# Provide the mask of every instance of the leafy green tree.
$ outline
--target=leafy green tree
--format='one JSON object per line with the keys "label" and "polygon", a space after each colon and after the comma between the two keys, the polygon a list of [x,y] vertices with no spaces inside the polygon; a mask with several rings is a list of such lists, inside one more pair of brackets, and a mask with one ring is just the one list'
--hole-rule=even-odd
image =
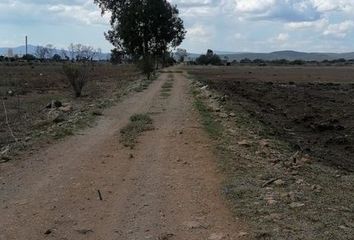
{"label": "leafy green tree", "polygon": [[216,54],[210,49],[208,49],[206,54],[203,54],[199,56],[196,60],[197,64],[204,65],[221,65],[222,62],[220,57]]}
{"label": "leafy green tree", "polygon": [[37,60],[36,59],[36,57],[34,55],[30,54],[26,54],[24,55],[23,55],[22,59],[29,61]]}
{"label": "leafy green tree", "polygon": [[116,49],[111,50],[111,57],[110,59],[111,63],[116,64],[121,64],[122,62],[123,56],[124,58],[124,53],[115,48]]}
{"label": "leafy green tree", "polygon": [[[182,19],[179,16],[179,12],[176,6],[171,5],[167,0],[93,0],[102,9],[102,13],[111,12],[111,25],[112,29],[105,34],[107,39],[113,44],[118,51],[123,51],[132,56],[135,61],[144,63],[139,65],[143,66],[154,65],[152,62],[160,58],[164,64],[166,54],[170,48],[174,48],[180,45],[184,39],[186,32],[184,28]],[[144,70],[154,68],[147,67],[142,71],[149,77],[152,72],[148,73]]]}
{"label": "leafy green tree", "polygon": [[52,60],[57,61],[58,62],[62,60],[61,56],[58,54],[54,54],[54,57],[53,55]]}

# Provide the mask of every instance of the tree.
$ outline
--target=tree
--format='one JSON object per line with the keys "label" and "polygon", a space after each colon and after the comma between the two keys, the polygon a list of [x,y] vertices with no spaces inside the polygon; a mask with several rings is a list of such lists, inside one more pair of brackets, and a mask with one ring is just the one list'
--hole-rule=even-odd
{"label": "tree", "polygon": [[47,44],[45,47],[46,51],[46,53],[45,57],[49,59],[51,59],[56,51],[55,47],[51,44]]}
{"label": "tree", "polygon": [[170,48],[174,48],[180,45],[184,39],[186,32],[184,29],[183,22],[179,16],[179,12],[176,6],[171,5],[167,0],[93,0],[102,9],[102,13],[111,12],[111,25],[112,29],[105,34],[106,38],[111,42],[118,51],[123,51],[132,56],[135,61],[142,61],[145,63],[139,65],[144,66],[143,70],[149,79],[152,72],[146,71],[146,69],[153,69],[154,63],[160,57],[164,65],[166,54]]}
{"label": "tree", "polygon": [[220,57],[216,54],[210,49],[208,49],[206,54],[200,55],[196,60],[197,64],[204,65],[221,65],[222,62]]}
{"label": "tree", "polygon": [[89,73],[87,65],[83,64],[69,63],[71,64],[67,64],[63,65],[63,69],[64,73],[66,76],[74,91],[75,95],[75,97],[81,97],[82,93],[82,91],[84,87],[88,81],[88,73]]}
{"label": "tree", "polygon": [[119,51],[119,50],[115,48],[116,49],[112,49],[111,52],[111,57],[110,59],[111,63],[116,64],[121,64],[123,59],[124,53],[125,52]]}
{"label": "tree", "polygon": [[75,44],[71,43],[68,48],[68,50],[71,60],[82,61],[80,62],[88,61],[92,61],[96,55],[97,57],[101,51],[101,49],[96,49],[91,46],[87,45],[79,44]]}
{"label": "tree", "polygon": [[176,52],[177,61],[182,63],[188,55],[187,51],[186,49],[178,48]]}
{"label": "tree", "polygon": [[58,62],[62,60],[62,57],[58,54],[54,54],[52,58],[52,60],[57,61]]}
{"label": "tree", "polygon": [[72,43],[71,43],[68,48],[69,56],[70,54],[70,59],[73,60],[75,59],[75,45]]}
{"label": "tree", "polygon": [[61,59],[65,60],[69,60],[69,56],[68,58],[67,53],[65,50],[65,49],[62,48],[60,51],[60,55]]}
{"label": "tree", "polygon": [[32,61],[36,59],[36,57],[34,55],[30,54],[26,54],[25,55],[24,54],[22,58],[23,60]]}
{"label": "tree", "polygon": [[37,46],[35,52],[35,56],[40,59],[44,59],[46,55],[47,51],[47,49],[46,48],[41,46]]}
{"label": "tree", "polygon": [[52,58],[54,54],[56,51],[53,45],[51,44],[47,44],[47,45],[43,47],[44,46],[37,46],[36,50],[35,51],[35,56],[40,59]]}

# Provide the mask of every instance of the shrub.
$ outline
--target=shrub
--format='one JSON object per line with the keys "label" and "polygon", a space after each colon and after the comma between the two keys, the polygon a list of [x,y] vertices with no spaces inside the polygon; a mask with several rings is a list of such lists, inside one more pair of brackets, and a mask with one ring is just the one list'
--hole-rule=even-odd
{"label": "shrub", "polygon": [[64,72],[69,82],[73,88],[76,97],[81,97],[82,91],[82,90],[88,81],[88,66],[84,64],[64,64],[63,67]]}
{"label": "shrub", "polygon": [[222,63],[221,58],[211,50],[210,49],[206,52],[208,53],[205,55],[204,54],[199,56],[196,60],[197,64],[204,65],[221,65]]}
{"label": "shrub", "polygon": [[139,61],[138,66],[143,74],[147,77],[148,80],[150,80],[151,76],[154,72],[155,71],[154,66],[154,61],[151,55],[146,55]]}

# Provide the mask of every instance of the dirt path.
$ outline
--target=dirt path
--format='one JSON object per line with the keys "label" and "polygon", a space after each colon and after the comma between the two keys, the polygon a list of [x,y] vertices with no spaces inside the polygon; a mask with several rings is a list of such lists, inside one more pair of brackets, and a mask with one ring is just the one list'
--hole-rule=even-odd
{"label": "dirt path", "polygon": [[[66,139],[23,159],[0,165],[0,240],[76,239],[108,240],[113,239],[131,240],[156,239],[203,240],[208,239],[239,239],[238,235],[243,230],[241,224],[234,221],[220,194],[220,178],[217,173],[216,162],[211,150],[211,142],[202,129],[197,119],[197,115],[192,106],[192,99],[189,95],[189,81],[181,74],[174,74],[174,86],[168,98],[160,98],[161,85],[168,79],[168,74],[163,74],[147,90],[129,97],[106,112],[95,127],[84,131],[80,134]],[[135,113],[149,112],[153,117],[156,130],[144,133],[134,151],[124,147],[119,142],[119,130],[127,124],[130,116]],[[103,201],[99,201],[97,189],[102,193]]]}

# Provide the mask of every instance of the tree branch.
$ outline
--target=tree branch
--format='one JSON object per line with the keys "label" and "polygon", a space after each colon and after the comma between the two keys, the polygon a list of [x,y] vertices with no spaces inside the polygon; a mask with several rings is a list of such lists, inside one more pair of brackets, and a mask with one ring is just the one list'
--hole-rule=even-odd
{"label": "tree branch", "polygon": [[12,136],[16,143],[18,143],[18,139],[15,136],[9,123],[7,111],[6,106],[4,100],[2,100],[3,108],[4,108],[5,118],[6,124],[10,133],[11,137]]}

